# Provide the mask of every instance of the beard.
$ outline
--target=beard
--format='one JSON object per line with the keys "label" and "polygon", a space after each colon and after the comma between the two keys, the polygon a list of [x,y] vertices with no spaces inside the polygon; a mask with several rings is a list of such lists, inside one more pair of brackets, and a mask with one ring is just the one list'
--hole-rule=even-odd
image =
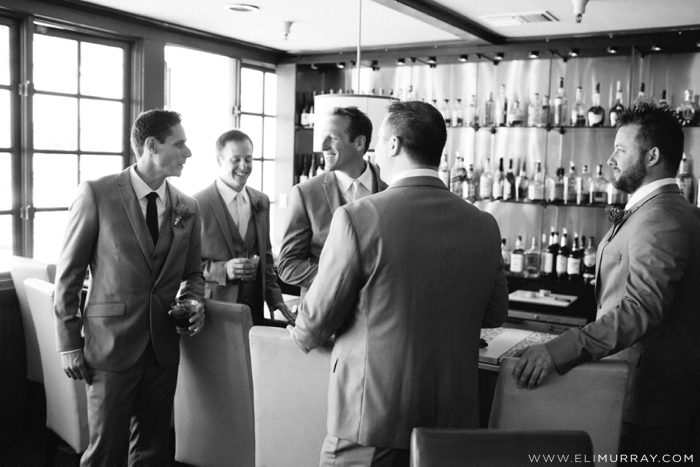
{"label": "beard", "polygon": [[620,175],[617,179],[613,181],[613,186],[617,189],[630,194],[636,191],[641,185],[647,174],[647,170],[644,161],[644,155],[641,153],[635,164],[620,174]]}

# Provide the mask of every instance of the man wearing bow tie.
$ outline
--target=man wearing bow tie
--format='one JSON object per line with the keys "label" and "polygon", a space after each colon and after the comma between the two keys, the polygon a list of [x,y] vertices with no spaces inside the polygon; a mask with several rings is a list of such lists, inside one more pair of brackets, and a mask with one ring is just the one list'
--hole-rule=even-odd
{"label": "man wearing bow tie", "polygon": [[598,248],[596,274],[597,320],[581,329],[572,329],[544,345],[532,346],[525,351],[513,372],[519,386],[532,388],[542,383],[552,367],[561,375],[580,363],[615,354],[629,363],[631,372],[623,414],[623,425],[620,442],[620,454],[698,454],[700,415],[700,211],[682,197],[674,179],[683,153],[684,133],[671,111],[647,103],[625,111],[621,116],[612,154],[607,162],[614,170],[614,186],[632,195],[629,202]]}

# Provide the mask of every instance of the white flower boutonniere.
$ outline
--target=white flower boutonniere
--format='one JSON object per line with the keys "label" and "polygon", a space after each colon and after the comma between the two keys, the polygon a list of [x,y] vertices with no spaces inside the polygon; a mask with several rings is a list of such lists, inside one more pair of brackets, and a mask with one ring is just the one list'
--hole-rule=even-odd
{"label": "white flower boutonniere", "polygon": [[174,217],[173,226],[176,226],[181,223],[182,220],[188,219],[194,216],[194,215],[187,206],[178,199],[178,205],[173,209],[173,213],[172,213]]}

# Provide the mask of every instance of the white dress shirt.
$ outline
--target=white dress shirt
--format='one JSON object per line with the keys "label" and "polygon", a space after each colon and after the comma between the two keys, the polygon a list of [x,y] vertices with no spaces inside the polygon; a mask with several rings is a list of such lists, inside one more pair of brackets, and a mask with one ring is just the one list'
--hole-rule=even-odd
{"label": "white dress shirt", "polygon": [[629,210],[641,201],[645,197],[655,190],[663,186],[667,185],[676,184],[675,179],[671,178],[666,178],[657,180],[641,187],[631,196],[628,202],[625,207],[625,210]]}
{"label": "white dress shirt", "polygon": [[372,194],[372,188],[374,184],[373,174],[368,163],[365,163],[365,169],[361,175],[357,179],[353,179],[345,173],[340,171],[334,171],[338,183],[339,189],[343,196],[346,203],[354,201],[355,199],[353,184],[355,180],[359,181],[358,189],[359,193],[358,199]]}
{"label": "white dress shirt", "polygon": [[417,169],[411,169],[402,171],[397,174],[393,177],[391,181],[390,186],[395,184],[398,181],[405,178],[412,177],[425,176],[437,178],[439,179],[439,175],[436,169],[422,168]]}
{"label": "white dress shirt", "polygon": [[162,224],[165,214],[168,202],[167,191],[167,182],[165,181],[155,190],[151,189],[141,178],[135,170],[135,165],[132,165],[129,170],[131,182],[135,193],[140,205],[145,220],[146,217],[148,201],[146,197],[149,193],[155,191],[158,196],[156,203],[158,215],[158,221],[159,229]]}
{"label": "white dress shirt", "polygon": [[[239,192],[230,187],[219,178],[217,178],[216,183],[217,189],[228,209],[233,219],[237,224],[241,238],[245,241],[248,226],[251,214],[250,196],[247,192],[247,187],[245,187]],[[237,205],[234,203],[241,203]]]}

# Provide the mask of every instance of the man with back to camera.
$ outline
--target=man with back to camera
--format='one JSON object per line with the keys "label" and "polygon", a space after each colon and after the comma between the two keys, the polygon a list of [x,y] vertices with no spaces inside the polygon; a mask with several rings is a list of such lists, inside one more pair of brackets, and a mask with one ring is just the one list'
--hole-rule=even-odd
{"label": "man with back to camera", "polygon": [[629,363],[631,372],[623,414],[620,454],[652,455],[697,453],[700,439],[700,321],[700,211],[682,198],[674,179],[683,154],[684,132],[671,111],[647,103],[622,112],[612,154],[607,162],[614,170],[614,187],[631,194],[624,213],[614,224],[598,248],[596,275],[597,320],[581,329],[572,329],[544,345],[536,345],[525,350],[513,373],[520,386],[532,388],[542,383],[553,367],[560,375],[582,362],[593,361],[615,353]]}
{"label": "man with back to camera", "polygon": [[376,152],[377,162],[392,182],[386,191],[340,207],[335,213],[321,257],[317,277],[301,304],[295,327],[288,327],[299,347],[306,353],[325,342],[334,332],[336,337],[332,352],[328,402],[327,436],[321,452],[321,465],[408,465],[411,432],[414,427],[478,428],[478,361],[480,328],[501,326],[507,315],[508,295],[504,266],[500,252],[500,231],[494,218],[449,192],[436,173],[447,136],[443,116],[431,105],[417,101],[392,103],[381,127]]}
{"label": "man with back to camera", "polygon": [[[123,172],[83,183],[71,208],[56,277],[55,306],[58,345],[67,377],[87,381],[89,445],[81,460],[81,465],[123,465],[128,460],[129,465],[170,465],[169,436],[179,359],[179,332],[196,335],[204,325],[203,280],[201,269],[199,208],[196,201],[166,182],[166,177],[179,176],[190,155],[179,113],[157,109],[142,113],[133,124],[130,140],[138,162]],[[187,331],[178,331],[168,311],[180,288],[179,297],[199,300],[197,310]],[[87,268],[91,274],[84,314],[79,312],[79,303]]]}
{"label": "man with back to camera", "polygon": [[[220,167],[218,177],[214,183],[193,197],[200,203],[202,225],[202,256],[206,298],[246,304],[250,307],[254,326],[265,324],[262,302],[266,301],[274,318],[274,310],[279,309],[287,320],[293,321],[293,316],[283,300],[274,270],[269,233],[270,200],[265,194],[246,185],[253,166],[253,144],[248,135],[238,130],[231,130],[222,134],[216,142],[217,162]],[[251,260],[254,255],[259,257],[258,262]]]}
{"label": "man with back to camera", "polygon": [[380,178],[378,169],[362,158],[370,146],[373,126],[369,118],[356,107],[334,108],[332,115],[326,122],[322,131],[323,140],[322,147],[325,162],[326,172],[292,188],[289,206],[289,216],[282,243],[278,268],[281,279],[288,284],[300,286],[302,299],[317,274],[320,254],[326,240],[333,214],[340,206],[365,196],[383,191],[387,186]]}

